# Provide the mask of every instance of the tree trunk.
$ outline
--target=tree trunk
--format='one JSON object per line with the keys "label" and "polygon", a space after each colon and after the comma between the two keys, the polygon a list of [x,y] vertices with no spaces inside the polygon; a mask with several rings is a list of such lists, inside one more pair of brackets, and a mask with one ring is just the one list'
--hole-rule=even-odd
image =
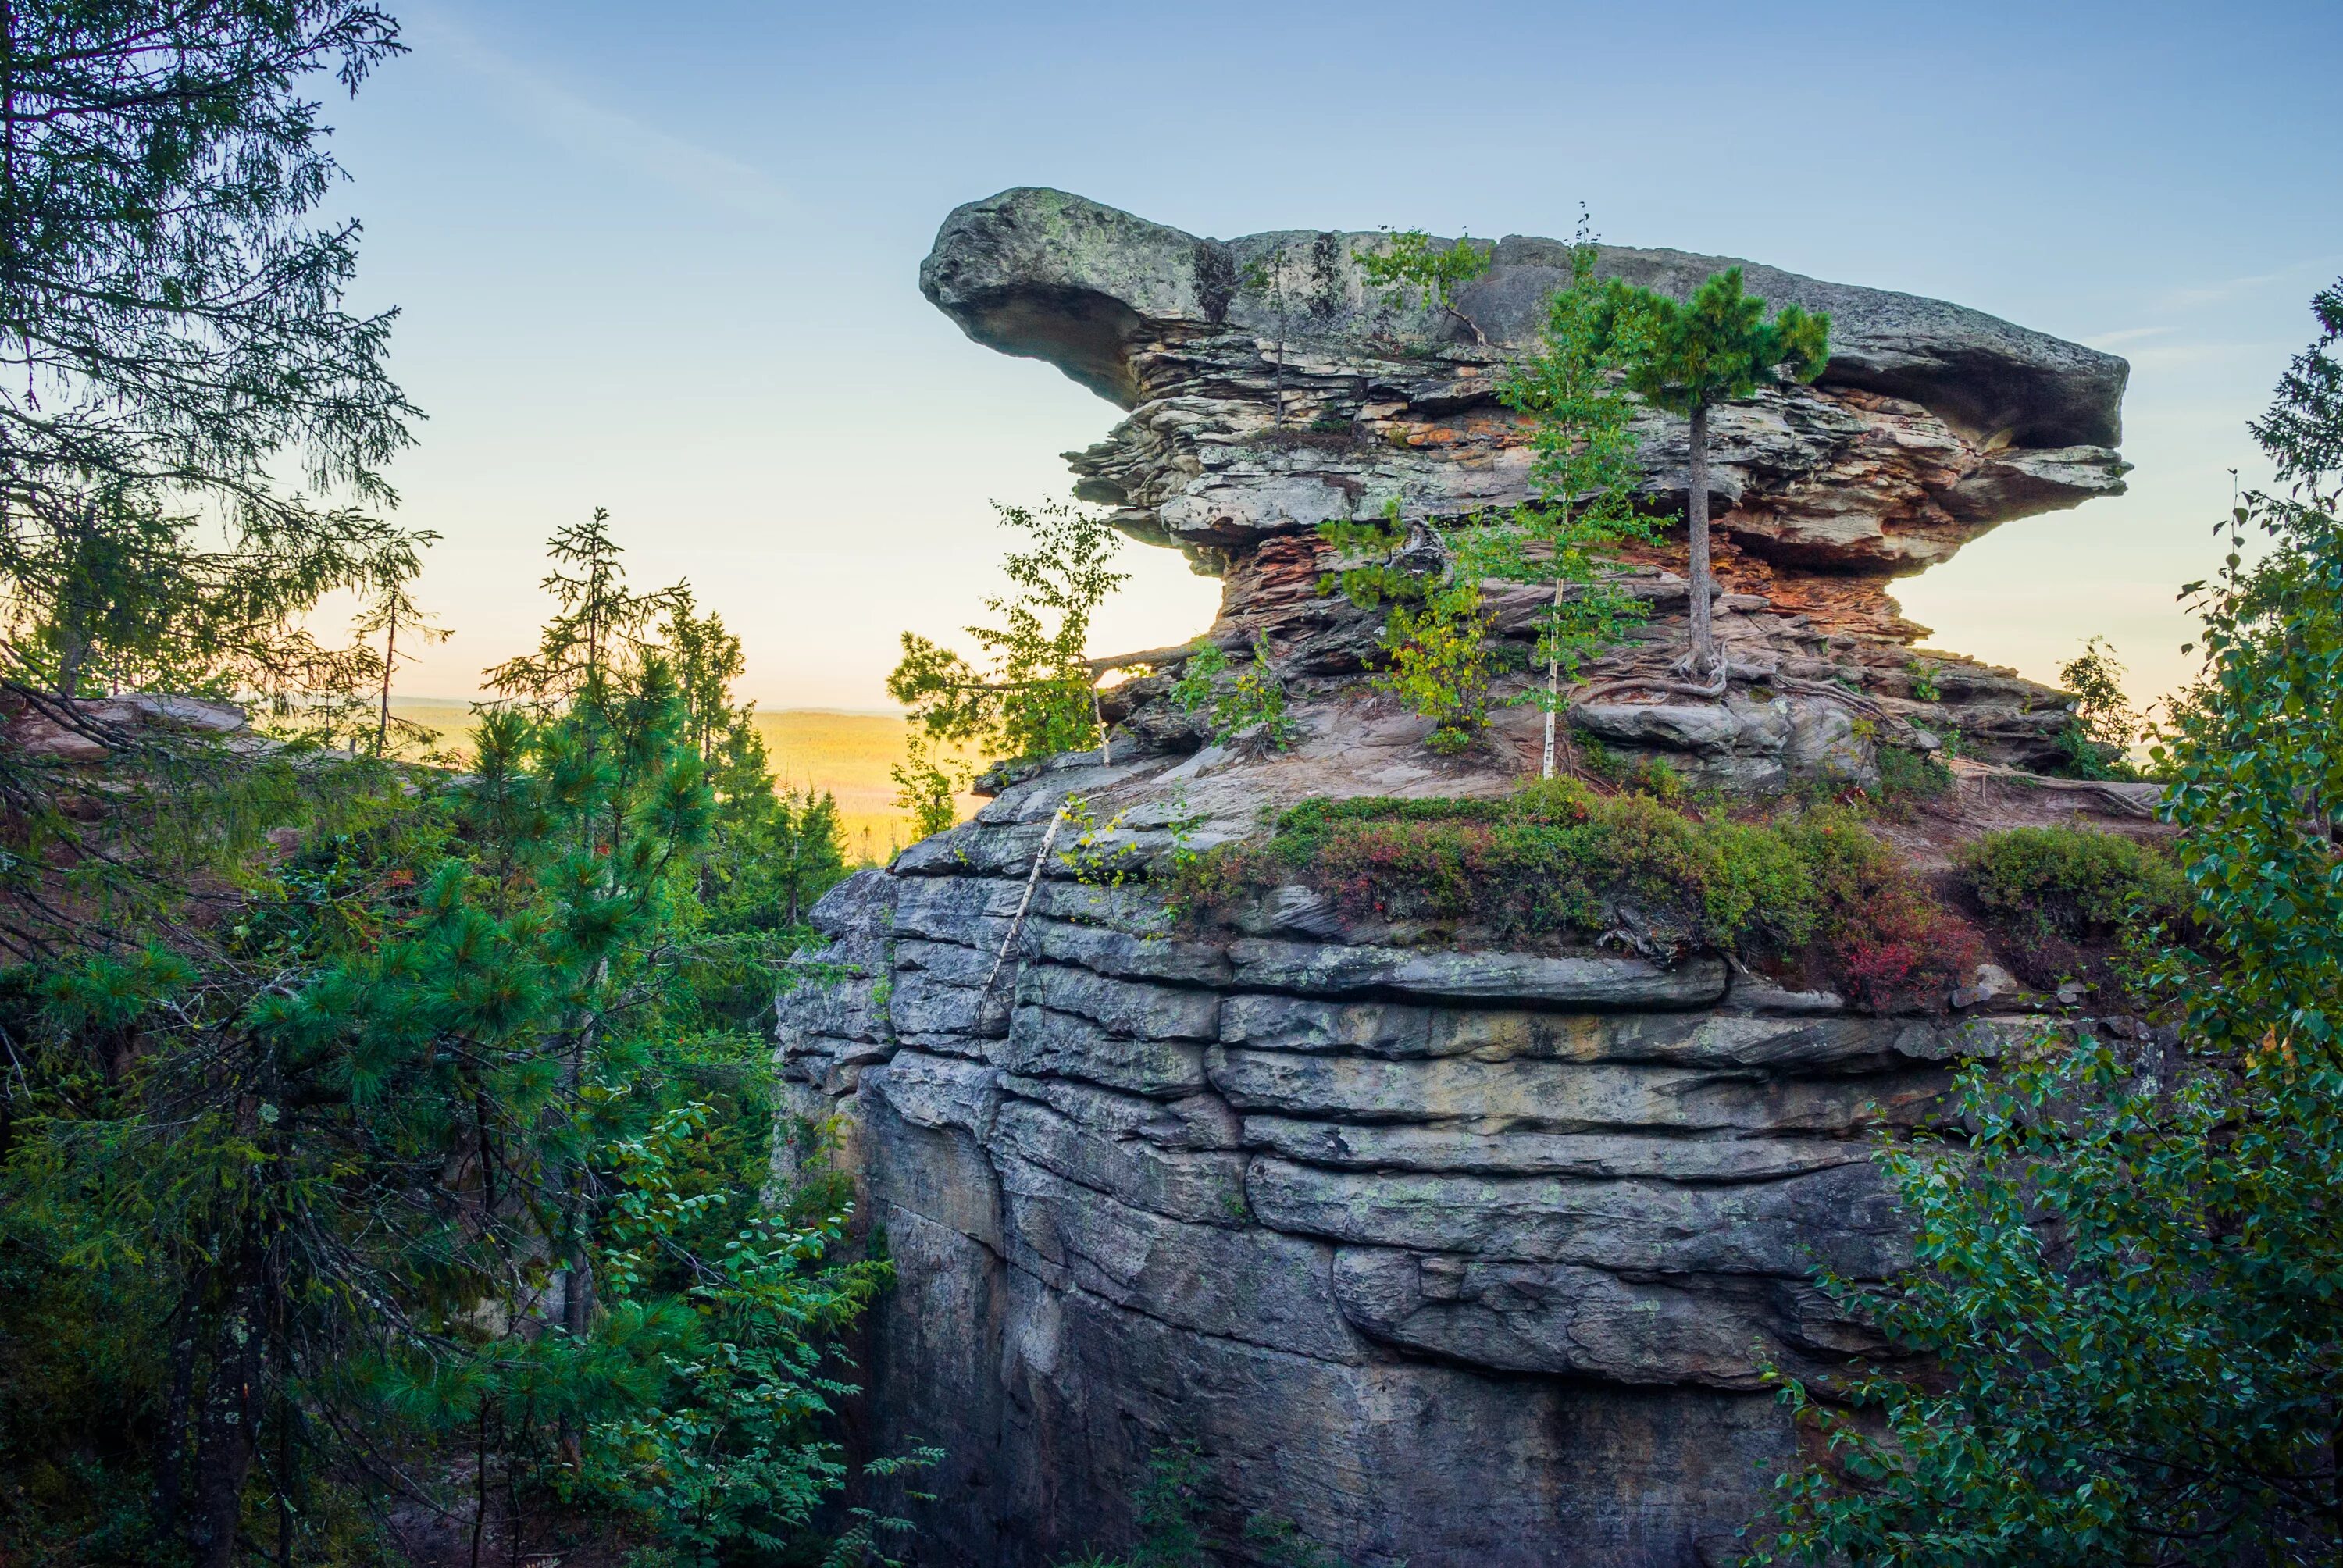
{"label": "tree trunk", "polygon": [[66,624],[60,629],[59,639],[60,651],[56,693],[61,699],[77,699],[81,668],[88,651],[88,641],[78,628],[79,614],[77,608],[69,611]]}
{"label": "tree trunk", "polygon": [[183,1292],[180,1308],[172,1322],[173,1337],[170,1352],[170,1378],[156,1452],[152,1512],[156,1533],[166,1539],[176,1532],[181,1496],[201,1302],[207,1279],[206,1270],[196,1270]]}
{"label": "tree trunk", "polygon": [[1715,642],[1712,621],[1713,570],[1710,557],[1708,465],[1706,449],[1709,409],[1704,405],[1695,407],[1690,416],[1689,522],[1690,614],[1694,674],[1704,679],[1715,662]]}
{"label": "tree trunk", "polygon": [[[555,1243],[560,1256],[560,1326],[572,1342],[582,1342],[589,1332],[594,1283],[587,1237],[586,1175],[582,1159],[564,1159],[557,1167],[548,1184],[554,1194],[558,1230]],[[573,1115],[579,1100],[584,1067],[598,1021],[589,1010],[572,1034],[561,1075],[562,1101]],[[565,1416],[558,1426],[558,1443],[563,1462],[574,1468],[582,1462],[582,1432],[574,1420]],[[608,977],[608,960],[598,960],[592,973],[590,986],[596,992]],[[614,827],[612,842],[619,837]]]}
{"label": "tree trunk", "polygon": [[[1556,774],[1556,735],[1559,701],[1559,649],[1557,638],[1549,649],[1547,700],[1544,716],[1542,779],[1552,779]],[[1557,571],[1554,585],[1554,608],[1557,623],[1563,601],[1563,579]]]}
{"label": "tree trunk", "polygon": [[191,1533],[198,1568],[232,1568],[236,1560],[242,1493],[253,1459],[266,1333],[259,1274],[263,1263],[258,1247],[247,1237],[236,1258],[238,1278],[216,1342],[203,1403],[196,1472],[196,1509]]}
{"label": "tree trunk", "polygon": [[377,754],[379,759],[386,754],[388,712],[396,645],[396,618],[394,613],[387,630],[387,644],[380,698]]}

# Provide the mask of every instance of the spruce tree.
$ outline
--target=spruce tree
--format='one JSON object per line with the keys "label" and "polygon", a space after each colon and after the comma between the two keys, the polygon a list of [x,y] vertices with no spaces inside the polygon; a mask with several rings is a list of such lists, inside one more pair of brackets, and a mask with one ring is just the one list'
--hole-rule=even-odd
{"label": "spruce tree", "polygon": [[1829,317],[1790,305],[1769,321],[1765,300],[1745,294],[1741,269],[1735,267],[1708,277],[1686,302],[1613,282],[1616,310],[1638,317],[1638,351],[1628,364],[1627,386],[1654,406],[1689,420],[1688,523],[1693,673],[1705,678],[1718,663],[1713,625],[1714,575],[1709,545],[1708,437],[1711,409],[1747,396],[1783,375],[1811,383],[1827,364]]}
{"label": "spruce tree", "polygon": [[399,47],[395,22],[363,0],[226,0],[193,6],[147,1],[18,0],[0,12],[0,590],[11,615],[54,644],[50,668],[0,668],[6,682],[62,690],[96,660],[125,672],[200,673],[253,688],[307,673],[334,683],[349,670],[303,668],[313,655],[288,628],[327,591],[413,574],[414,541],[374,515],[396,500],[381,469],[409,440],[415,412],[386,371],[393,314],[352,316],[342,297],[356,264],[358,225],[307,221],[338,175],[307,82],[325,72],[351,92]]}
{"label": "spruce tree", "polygon": [[[0,1022],[14,1053],[0,1116],[0,1339],[35,1328],[55,1355],[0,1359],[0,1440],[53,1442],[86,1421],[138,1442],[111,1485],[149,1493],[126,1552],[229,1563],[261,1504],[277,1516],[277,1551],[324,1560],[315,1503],[386,1464],[444,1474],[459,1451],[478,1488],[475,1544],[518,1550],[530,1509],[608,1507],[702,1554],[801,1533],[844,1470],[814,1423],[840,1384],[821,1360],[880,1272],[831,1261],[844,1235],[834,1202],[792,1215],[759,1209],[770,1110],[766,1020],[810,901],[845,872],[834,805],[823,795],[777,796],[748,711],[711,683],[697,713],[657,635],[610,636],[625,590],[613,540],[568,529],[544,660],[570,695],[485,711],[467,777],[313,759],[365,785],[340,831],[312,831],[283,859],[256,865],[203,925],[153,919],[114,933],[115,950],[0,975]],[[95,1394],[59,1408],[58,1369],[96,1356]],[[120,1333],[122,1322],[160,1324],[153,1341]],[[711,766],[696,736],[719,730]]]}
{"label": "spruce tree", "polygon": [[[394,573],[377,575],[368,584],[367,600],[352,628],[361,638],[379,635],[383,639],[373,748],[377,759],[389,754],[394,721],[390,709],[393,683],[400,658],[402,632],[409,648],[444,642],[451,634],[417,603],[409,587],[412,578]],[[402,722],[402,742],[423,739],[427,732]],[[437,534],[417,534],[417,543],[436,543]]]}
{"label": "spruce tree", "polygon": [[[260,826],[284,826],[287,798],[335,781],[195,729],[86,701],[126,690],[224,700],[265,710],[266,723],[316,740],[388,733],[376,701],[386,661],[374,648],[337,646],[306,618],[327,594],[410,581],[425,540],[383,520],[397,498],[384,474],[419,417],[387,371],[393,312],[358,316],[343,300],[357,259],[358,225],[314,216],[339,176],[314,90],[325,77],[353,92],[400,48],[392,19],[365,0],[222,0],[191,6],[155,0],[18,0],[0,9],[0,716],[70,732],[75,758],[0,748],[0,814],[10,825],[0,869],[0,942],[25,953],[90,941],[87,907],[152,910],[206,883],[246,875]],[[107,803],[97,818],[60,809],[74,799]]]}
{"label": "spruce tree", "polygon": [[739,638],[727,631],[720,615],[698,613],[696,600],[687,584],[680,584],[672,591],[661,638],[675,665],[678,682],[687,708],[691,741],[705,761],[712,765],[728,734],[728,722],[733,712],[729,688],[746,671],[745,658]]}

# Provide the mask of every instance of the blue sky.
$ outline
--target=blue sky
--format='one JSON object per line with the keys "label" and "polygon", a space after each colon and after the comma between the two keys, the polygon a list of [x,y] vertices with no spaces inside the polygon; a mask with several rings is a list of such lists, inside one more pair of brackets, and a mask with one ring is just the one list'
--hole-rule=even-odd
{"label": "blue sky", "polygon": [[[859,5],[393,1],[414,51],[329,115],[351,183],[337,199],[367,226],[357,303],[403,307],[394,368],[431,417],[395,470],[408,523],[441,533],[421,593],[458,635],[400,678],[412,695],[469,696],[478,669],[527,644],[542,612],[540,542],[558,525],[610,507],[639,583],[686,577],[746,641],[749,693],[769,706],[879,707],[900,628],[949,629],[971,617],[1003,544],[985,503],[1063,490],[1060,452],[1098,439],[1117,414],[1047,367],[980,350],[920,297],[915,268],[950,206],[1016,184],[1056,185],[1204,235],[1306,226],[1564,234],[1583,200],[1606,239],[1743,256],[1819,276],[1938,296],[2127,356],[2130,496],[2008,526],[1899,592],[1939,645],[2046,676],[2093,631],[2114,638],[2147,698],[2186,673],[2174,587],[2204,572],[2234,465],[2254,471],[2244,425],[2308,331],[2308,296],[2343,272],[2343,5]],[[1218,596],[1170,553],[1131,548],[1134,579],[1101,629],[1101,646],[1155,647],[1200,630]]]}

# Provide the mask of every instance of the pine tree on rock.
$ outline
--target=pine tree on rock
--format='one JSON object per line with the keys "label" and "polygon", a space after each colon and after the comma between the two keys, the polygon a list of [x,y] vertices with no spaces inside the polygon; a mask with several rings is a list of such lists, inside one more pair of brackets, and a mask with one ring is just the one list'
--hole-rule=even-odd
{"label": "pine tree on rock", "polygon": [[1737,267],[1710,276],[1686,302],[1614,282],[1621,307],[1641,317],[1641,349],[1628,367],[1627,386],[1654,406],[1690,419],[1688,520],[1694,674],[1705,677],[1719,665],[1712,618],[1714,575],[1710,558],[1707,443],[1710,409],[1748,396],[1784,374],[1799,382],[1813,382],[1827,363],[1829,318],[1791,304],[1768,322],[1765,300],[1744,293],[1742,271]]}

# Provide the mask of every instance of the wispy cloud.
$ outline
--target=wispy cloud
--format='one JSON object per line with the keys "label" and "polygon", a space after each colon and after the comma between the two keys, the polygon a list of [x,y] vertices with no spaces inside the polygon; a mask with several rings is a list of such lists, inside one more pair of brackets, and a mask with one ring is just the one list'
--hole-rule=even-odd
{"label": "wispy cloud", "polygon": [[2082,340],[2087,347],[2102,349],[2111,349],[2123,344],[2167,334],[2172,329],[2166,327],[2152,326],[2127,328],[2086,337]]}
{"label": "wispy cloud", "polygon": [[2184,310],[2202,305],[2216,303],[2269,286],[2298,280],[2304,274],[2333,267],[2341,257],[2328,256],[2307,259],[2272,271],[2235,277],[2208,284],[2167,290],[2154,301],[2154,308],[2161,310]]}
{"label": "wispy cloud", "polygon": [[2147,367],[2171,368],[2225,363],[2242,365],[2265,364],[2282,361],[2291,347],[2285,343],[2216,340],[2154,346],[2127,356],[2136,370]]}
{"label": "wispy cloud", "polygon": [[405,13],[406,31],[417,50],[447,60],[495,87],[498,105],[543,136],[575,154],[632,171],[745,216],[770,218],[791,206],[788,194],[761,169],[608,107],[594,98],[502,54],[445,15],[418,8]]}

